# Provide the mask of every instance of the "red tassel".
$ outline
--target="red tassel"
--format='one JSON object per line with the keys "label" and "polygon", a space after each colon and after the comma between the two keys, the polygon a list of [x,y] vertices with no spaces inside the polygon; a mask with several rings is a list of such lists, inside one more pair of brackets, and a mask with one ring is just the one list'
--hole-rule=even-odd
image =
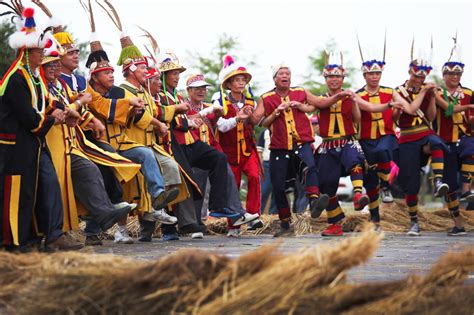
{"label": "red tassel", "polygon": [[25,8],[23,12],[23,16],[26,18],[30,18],[34,16],[34,9],[32,8]]}

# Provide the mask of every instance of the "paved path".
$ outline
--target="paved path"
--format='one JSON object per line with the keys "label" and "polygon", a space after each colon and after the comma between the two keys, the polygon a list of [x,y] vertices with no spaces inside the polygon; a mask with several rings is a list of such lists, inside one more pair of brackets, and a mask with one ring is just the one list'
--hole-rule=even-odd
{"label": "paved path", "polygon": [[[474,233],[469,233],[465,236],[459,237],[447,237],[445,233],[436,232],[426,233],[419,237],[414,238],[398,233],[386,233],[383,241],[375,256],[365,265],[351,270],[350,277],[353,281],[362,281],[391,280],[403,278],[409,273],[425,273],[438,258],[448,251],[455,251],[468,246],[474,246]],[[138,242],[132,245],[119,245],[107,240],[103,246],[95,247],[94,251],[98,253],[107,253],[140,259],[155,259],[184,248],[196,248],[224,254],[234,258],[242,254],[255,249],[264,244],[270,243],[276,240],[269,235],[260,236],[243,236],[239,239],[230,239],[223,236],[207,236],[202,240],[193,240],[188,237],[182,237],[180,241],[164,242],[159,239],[154,239],[152,243],[142,243]],[[291,252],[309,246],[321,243],[335,242],[339,239],[327,239],[315,234],[284,239],[281,246],[282,252]],[[470,282],[474,282],[472,275]]]}

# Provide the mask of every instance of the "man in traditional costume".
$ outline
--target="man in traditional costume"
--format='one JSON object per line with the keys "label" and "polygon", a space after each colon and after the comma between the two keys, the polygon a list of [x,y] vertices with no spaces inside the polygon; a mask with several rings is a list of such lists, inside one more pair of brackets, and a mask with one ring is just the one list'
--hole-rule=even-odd
{"label": "man in traditional costume", "polygon": [[[63,206],[57,177],[46,142],[45,137],[54,124],[63,123],[66,116],[63,105],[49,98],[46,85],[38,70],[43,58],[43,48],[53,46],[54,38],[49,32],[43,33],[37,30],[32,7],[24,10],[20,2],[12,2],[11,9],[21,18],[22,10],[24,26],[9,37],[9,44],[14,49],[18,49],[18,57],[7,72],[0,83],[0,214],[2,223],[0,236],[1,244],[9,249],[18,248],[23,251],[32,241],[37,242],[37,235],[46,234],[45,245],[47,249],[81,249],[81,244],[66,237],[63,232]],[[109,227],[124,214],[115,212],[110,215],[97,216],[103,226]]]}
{"label": "man in traditional costume", "polygon": [[444,197],[448,192],[449,186],[443,182],[444,156],[448,149],[441,139],[436,134],[432,128],[431,123],[436,115],[436,109],[434,93],[436,89],[436,85],[430,83],[424,84],[426,78],[432,69],[431,62],[425,59],[413,58],[413,43],[412,47],[411,62],[409,66],[409,79],[404,84],[397,87],[396,91],[406,100],[409,105],[399,116],[398,125],[400,129],[399,146],[399,165],[398,181],[405,194],[406,203],[409,211],[411,226],[407,234],[411,236],[420,236],[420,231],[417,214],[418,210],[418,195],[421,185],[420,170],[428,161],[431,155],[431,166],[434,177],[433,182],[435,190],[434,197]]}
{"label": "man in traditional costume", "polygon": [[449,186],[449,190],[445,198],[450,212],[454,220],[455,225],[447,234],[451,236],[463,235],[466,233],[464,228],[462,219],[459,212],[459,196],[458,198],[459,180],[462,184],[461,201],[473,201],[474,197],[470,186],[474,177],[474,120],[473,116],[474,110],[474,99],[472,90],[462,86],[460,82],[465,65],[462,63],[456,36],[454,40],[455,41],[449,58],[442,68],[443,80],[444,86],[440,88],[436,96],[436,101],[438,108],[436,115],[436,119],[437,133],[449,148],[449,151],[445,153],[443,179]]}
{"label": "man in traditional costume", "polygon": [[[221,146],[214,136],[214,127],[217,120],[222,114],[222,106],[210,104],[204,102],[206,96],[207,88],[210,84],[205,81],[204,75],[200,74],[196,75],[192,75],[187,79],[186,84],[189,100],[188,100],[190,108],[187,113],[188,118],[202,120],[202,123],[197,124],[190,127],[190,131],[196,139],[194,143],[203,143],[217,151],[223,153]],[[229,229],[235,229],[244,224],[249,222],[249,229],[253,230],[259,228],[263,227],[263,223],[258,219],[259,213],[250,214],[243,208],[240,199],[240,194],[230,165],[226,161],[226,176],[219,175],[226,179],[227,195],[225,198],[228,201],[226,207],[235,212],[241,216],[229,219]],[[206,191],[205,187],[210,171],[206,171],[204,176],[200,176],[202,191]],[[197,166],[201,171],[203,168]],[[212,181],[210,184],[212,190]],[[211,210],[213,208],[211,203]]]}
{"label": "man in traditional costume", "polygon": [[285,184],[288,170],[303,162],[305,169],[306,194],[310,202],[311,216],[317,218],[328,205],[329,197],[324,194],[320,195],[318,173],[311,146],[314,140],[313,133],[310,121],[306,113],[290,105],[296,102],[300,104],[309,103],[315,105],[329,105],[350,94],[343,92],[325,99],[318,98],[301,87],[291,87],[291,71],[289,66],[285,64],[279,64],[273,68],[273,77],[275,88],[263,94],[258,103],[257,108],[251,118],[251,122],[261,122],[264,127],[268,127],[271,131],[270,156],[270,174],[280,221],[280,229],[273,235],[276,237],[293,235],[293,231],[290,225],[291,212],[285,190]]}
{"label": "man in traditional costume", "polygon": [[361,110],[361,121],[359,125],[359,142],[362,147],[366,159],[368,163],[368,169],[364,181],[364,186],[369,197],[369,202],[370,220],[376,224],[380,223],[379,204],[379,194],[381,189],[382,201],[388,203],[393,202],[393,198],[390,191],[389,180],[391,165],[395,158],[395,154],[399,148],[395,134],[393,113],[392,109],[394,101],[401,104],[404,108],[409,104],[395,91],[391,88],[380,86],[380,81],[385,65],[385,46],[382,61],[374,59],[365,61],[359,44],[360,52],[362,60],[362,70],[366,85],[356,92],[363,100],[373,104],[387,108],[380,112],[374,112],[365,110]]}

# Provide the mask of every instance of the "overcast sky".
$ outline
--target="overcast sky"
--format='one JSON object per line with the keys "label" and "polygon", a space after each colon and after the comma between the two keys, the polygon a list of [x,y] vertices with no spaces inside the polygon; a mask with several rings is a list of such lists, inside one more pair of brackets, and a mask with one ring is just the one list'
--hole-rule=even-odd
{"label": "overcast sky", "polygon": [[[406,79],[410,55],[411,39],[415,36],[415,54],[421,50],[428,54],[431,34],[434,41],[433,72],[440,75],[441,66],[448,59],[452,45],[452,38],[458,30],[458,41],[462,49],[462,60],[466,65],[462,81],[463,85],[474,88],[472,48],[473,28],[473,5],[468,0],[440,1],[373,1],[361,0],[357,1],[263,0],[220,1],[160,0],[110,0],[116,7],[126,29],[141,49],[146,40],[140,37],[141,33],[135,25],[140,25],[153,33],[162,49],[171,49],[186,67],[191,61],[188,52],[197,52],[205,54],[215,45],[219,36],[224,33],[237,37],[241,45],[239,50],[231,52],[237,59],[254,59],[257,66],[249,69],[259,83],[260,92],[272,88],[271,65],[284,61],[292,66],[294,86],[302,83],[302,77],[309,69],[308,56],[320,49],[332,38],[345,53],[344,61],[359,68],[361,62],[355,34],[357,29],[360,38],[365,59],[382,58],[384,33],[387,28],[386,68],[382,78],[382,85],[391,86],[399,85]],[[58,16],[82,42],[90,39],[90,31],[86,16],[77,0],[43,0],[53,14]],[[115,63],[120,52],[119,33],[99,7],[95,6],[97,30],[111,59]],[[364,85],[360,70],[355,77],[354,90]],[[184,79],[194,71],[190,69],[183,74]],[[121,78],[120,72],[116,71],[116,79]]]}

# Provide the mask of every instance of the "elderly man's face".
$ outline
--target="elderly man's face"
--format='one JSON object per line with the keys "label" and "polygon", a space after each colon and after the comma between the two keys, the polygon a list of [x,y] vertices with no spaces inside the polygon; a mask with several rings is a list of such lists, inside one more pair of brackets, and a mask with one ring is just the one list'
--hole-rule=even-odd
{"label": "elderly man's face", "polygon": [[291,85],[291,71],[287,68],[280,68],[276,74],[274,78],[274,82],[276,87],[279,88],[289,88]]}
{"label": "elderly man's face", "polygon": [[228,80],[226,84],[229,90],[230,88],[231,92],[238,93],[242,93],[245,89],[246,84],[247,86],[247,81],[246,76],[238,74],[240,75],[236,75]]}

